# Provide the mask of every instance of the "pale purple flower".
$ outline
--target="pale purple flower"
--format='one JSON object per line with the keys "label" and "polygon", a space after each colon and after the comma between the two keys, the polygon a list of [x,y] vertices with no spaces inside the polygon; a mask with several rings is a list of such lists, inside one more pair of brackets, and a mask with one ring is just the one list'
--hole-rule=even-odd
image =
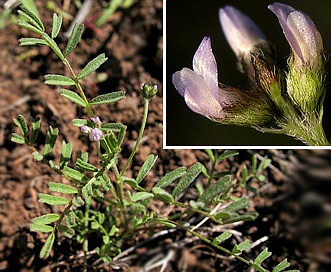
{"label": "pale purple flower", "polygon": [[296,63],[300,64],[309,63],[313,65],[316,63],[320,63],[321,58],[321,54],[323,50],[323,43],[322,38],[314,23],[306,14],[299,10],[295,10],[295,9],[288,5],[276,2],[268,7],[277,17],[282,28],[286,38],[290,45],[292,49]]}
{"label": "pale purple flower", "polygon": [[89,135],[89,139],[92,141],[98,142],[103,136],[103,135],[102,131],[98,128],[93,128],[90,133]]}
{"label": "pale purple flower", "polygon": [[91,129],[91,128],[85,125],[84,124],[81,128],[81,132],[86,134],[90,133]]}
{"label": "pale purple flower", "polygon": [[204,37],[193,58],[193,70],[184,67],[181,71],[178,71],[173,74],[172,81],[178,92],[183,96],[188,107],[193,111],[209,118],[212,120],[224,123],[233,123],[245,125],[250,125],[255,123],[256,125],[263,124],[270,120],[270,111],[267,99],[264,95],[252,90],[248,91],[244,91],[218,83],[218,77],[217,64],[211,48],[211,41],[209,37]]}
{"label": "pale purple flower", "polygon": [[100,117],[92,117],[91,120],[94,124],[101,125],[102,123],[99,118]]}
{"label": "pale purple flower", "polygon": [[193,111],[202,115],[210,117],[211,116],[216,117],[222,115],[222,108],[224,104],[220,99],[219,95],[218,78],[218,74],[216,61],[212,51],[210,37],[204,37],[193,58],[193,72],[190,68],[185,68],[173,74],[172,80],[174,85],[177,90],[184,98],[189,108]]}
{"label": "pale purple flower", "polygon": [[262,46],[264,49],[269,50],[269,45],[264,34],[252,20],[246,15],[237,9],[231,6],[226,6],[219,10],[219,17],[222,29],[227,40],[230,46],[240,61],[244,57],[248,61],[251,53],[257,52],[258,48]]}

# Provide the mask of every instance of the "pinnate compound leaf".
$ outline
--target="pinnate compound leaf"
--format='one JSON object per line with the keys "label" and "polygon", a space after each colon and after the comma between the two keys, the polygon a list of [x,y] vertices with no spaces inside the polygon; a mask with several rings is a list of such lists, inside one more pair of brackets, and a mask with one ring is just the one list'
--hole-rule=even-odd
{"label": "pinnate compound leaf", "polygon": [[290,266],[290,263],[286,260],[288,259],[284,259],[283,261],[279,263],[276,267],[273,268],[272,272],[280,272],[284,270]]}
{"label": "pinnate compound leaf", "polygon": [[251,244],[249,240],[247,240],[243,241],[243,242],[239,244],[234,246],[232,250],[232,254],[241,254],[243,250],[244,251],[250,248],[252,244]]}
{"label": "pinnate compound leaf", "polygon": [[187,172],[180,180],[174,189],[171,196],[176,197],[187,188],[190,186],[190,185],[200,173],[202,169],[202,164],[198,163],[195,163],[194,165],[189,168]]}
{"label": "pinnate compound leaf", "polygon": [[215,238],[214,237],[213,244],[216,245],[217,245],[230,238],[232,235],[231,233],[226,231],[226,232],[223,233]]}
{"label": "pinnate compound leaf", "polygon": [[32,129],[30,138],[30,142],[31,144],[35,142],[38,136],[40,130],[41,122],[40,118],[38,116],[37,118],[33,118],[32,121]]}
{"label": "pinnate compound leaf", "polygon": [[66,47],[64,51],[64,55],[67,56],[75,49],[81,38],[82,34],[84,30],[84,25],[82,24],[76,23],[70,36]]}
{"label": "pinnate compound leaf", "polygon": [[230,176],[226,176],[216,182],[206,189],[204,193],[198,198],[198,202],[209,203],[212,201],[215,196],[219,195],[223,192],[230,188],[231,184],[231,180]]}
{"label": "pinnate compound leaf", "polygon": [[75,188],[69,185],[60,183],[51,182],[50,181],[49,186],[50,191],[57,192],[65,194],[77,194],[78,192],[79,191]]}
{"label": "pinnate compound leaf", "polygon": [[[49,74],[44,76],[45,80],[45,84],[51,85],[55,85],[70,86],[75,85],[75,81],[68,77],[61,75],[53,74]],[[61,93],[62,95],[62,92]]]}
{"label": "pinnate compound leaf", "polygon": [[174,199],[171,194],[170,194],[163,189],[159,187],[154,187],[152,190],[152,192],[155,196],[163,201],[167,202],[171,204],[174,200]]}
{"label": "pinnate compound leaf", "polygon": [[239,154],[240,153],[236,150],[227,150],[223,152],[224,153],[219,156],[218,157],[217,159],[218,161],[223,160],[227,158],[233,157]]}
{"label": "pinnate compound leaf", "polygon": [[84,100],[76,93],[72,91],[64,89],[61,89],[61,95],[66,98],[73,102],[74,103],[79,105],[83,107],[86,107],[86,104]]}
{"label": "pinnate compound leaf", "polygon": [[25,139],[21,136],[16,133],[13,133],[11,137],[11,141],[16,143],[19,144],[23,144],[25,143]]}
{"label": "pinnate compound leaf", "polygon": [[60,169],[63,169],[68,163],[70,159],[72,152],[72,143],[66,143],[64,140],[62,143],[62,149],[60,159]]}
{"label": "pinnate compound leaf", "polygon": [[52,151],[54,147],[59,131],[56,127],[54,130],[51,126],[49,126],[49,130],[47,132],[45,145],[43,151],[43,156],[45,156],[49,155]]}
{"label": "pinnate compound leaf", "polygon": [[155,186],[156,187],[162,188],[166,188],[169,186],[179,178],[186,174],[186,167],[180,167],[168,173],[163,177],[161,179]]}
{"label": "pinnate compound leaf", "polygon": [[44,203],[51,205],[64,205],[69,203],[69,202],[66,198],[58,196],[55,196],[41,193],[37,195],[39,196],[39,202]]}
{"label": "pinnate compound leaf", "polygon": [[52,39],[56,38],[60,30],[62,23],[62,16],[61,14],[57,15],[55,12],[53,15],[53,20],[52,31],[51,35]]}
{"label": "pinnate compound leaf", "polygon": [[17,119],[14,119],[14,122],[18,128],[19,128],[25,139],[27,138],[29,131],[28,126],[25,119],[22,115],[18,115]]}
{"label": "pinnate compound leaf", "polygon": [[35,224],[48,224],[52,223],[56,221],[60,218],[60,215],[53,213],[49,213],[51,214],[48,214],[37,217],[31,220]]}
{"label": "pinnate compound leaf", "polygon": [[30,10],[24,6],[21,6],[21,10],[18,10],[18,13],[21,15],[36,27],[38,30],[43,31],[45,30],[44,26],[42,22],[38,16]]}
{"label": "pinnate compound leaf", "polygon": [[20,46],[24,46],[41,45],[47,45],[47,42],[45,40],[37,38],[22,38],[20,39],[19,40]]}
{"label": "pinnate compound leaf", "polygon": [[139,184],[146,176],[153,166],[156,161],[158,157],[157,155],[150,154],[144,163],[139,171],[138,176],[137,174],[136,182]]}
{"label": "pinnate compound leaf", "polygon": [[36,232],[40,232],[45,233],[52,232],[54,228],[51,226],[40,223],[41,224],[35,223],[34,223],[30,225],[30,231]]}
{"label": "pinnate compound leaf", "polygon": [[154,197],[154,194],[153,193],[143,192],[138,192],[134,194],[133,194],[131,198],[132,203],[133,202],[137,202],[140,201]]}
{"label": "pinnate compound leaf", "polygon": [[94,105],[105,104],[114,103],[121,100],[125,98],[125,92],[123,91],[117,91],[119,92],[114,92],[102,95],[100,95],[94,98],[90,101],[89,102],[90,105]]}
{"label": "pinnate compound leaf", "polygon": [[53,231],[48,237],[44,245],[41,250],[40,255],[39,255],[41,259],[46,259],[49,255],[53,246],[54,241],[55,239],[55,235]]}
{"label": "pinnate compound leaf", "polygon": [[89,74],[93,72],[99,68],[108,58],[107,57],[106,58],[104,53],[101,54],[92,60],[88,63],[86,65],[81,71],[76,78],[79,80],[85,77]]}
{"label": "pinnate compound leaf", "polygon": [[266,248],[255,258],[253,263],[255,264],[259,264],[261,263],[272,255],[272,253],[268,251],[268,248]]}
{"label": "pinnate compound leaf", "polygon": [[226,213],[230,213],[235,212],[242,209],[246,208],[249,204],[249,199],[246,197],[244,197],[233,203],[224,209],[222,212]]}

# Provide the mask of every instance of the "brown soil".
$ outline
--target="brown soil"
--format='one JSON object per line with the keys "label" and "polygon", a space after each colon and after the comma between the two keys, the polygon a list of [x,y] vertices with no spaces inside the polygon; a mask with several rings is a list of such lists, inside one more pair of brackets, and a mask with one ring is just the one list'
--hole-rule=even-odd
{"label": "brown soil", "polygon": [[[44,236],[29,231],[29,225],[32,218],[46,213],[44,206],[38,204],[37,197],[38,192],[47,192],[48,181],[60,181],[59,177],[42,164],[34,162],[27,147],[10,142],[11,132],[18,132],[12,120],[22,113],[28,121],[37,116],[42,119],[42,129],[35,147],[40,150],[44,142],[48,124],[60,129],[59,144],[64,140],[73,143],[75,153],[89,150],[94,156],[96,151],[92,144],[87,147],[87,140],[71,122],[75,117],[87,118],[86,112],[59,96],[59,88],[51,88],[43,83],[43,75],[51,73],[68,74],[51,50],[45,47],[19,47],[17,40],[21,37],[28,37],[30,33],[13,25],[1,30],[0,53],[1,60],[0,71],[0,224],[0,271],[81,271],[83,259],[81,252],[81,246],[65,239],[57,242],[55,252],[46,262],[38,257]],[[159,94],[150,102],[150,112],[142,144],[129,170],[133,176],[150,153],[157,154],[159,158],[152,172],[148,177],[148,181],[154,181],[169,171],[181,165],[189,166],[198,161],[208,165],[207,155],[202,151],[182,150],[162,150],[162,143],[162,22],[163,4],[161,0],[142,0],[135,3],[128,9],[119,9],[101,29],[86,28],[81,44],[70,56],[69,60],[77,71],[96,55],[105,52],[109,60],[97,71],[107,74],[107,80],[97,84],[94,76],[90,76],[83,84],[89,98],[99,94],[120,90],[126,90],[126,99],[113,105],[99,107],[96,112],[104,122],[121,122],[128,126],[127,133],[120,159],[120,169],[125,164],[137,136],[141,121],[143,101],[138,91],[142,83],[153,82],[159,86]],[[300,215],[300,206],[289,189],[295,186],[287,183],[289,174],[284,175],[279,169],[288,173],[293,170],[296,174],[299,165],[291,151],[258,151],[262,156],[266,155],[275,159],[275,166],[266,172],[267,178],[265,188],[258,197],[254,198],[253,208],[262,214],[256,222],[241,225],[235,229],[245,237],[256,240],[264,236],[268,237],[268,241],[256,246],[248,255],[252,258],[266,245],[275,253],[269,263],[273,265],[285,257],[292,261],[293,267],[303,270],[324,268],[327,261],[326,255],[308,253],[304,244],[293,229],[289,229],[294,219],[305,222],[301,219],[282,211],[281,207],[293,203],[297,206],[295,212]],[[247,271],[247,267],[241,263],[226,257],[180,231],[166,233],[166,234],[139,247],[126,258],[119,259],[113,266],[105,266],[98,262],[96,256],[91,256],[91,271],[136,271],[158,254],[164,257],[171,253],[171,260],[166,271]],[[218,166],[223,169],[229,169],[235,173],[241,169],[244,163],[248,165],[254,151],[240,151],[239,156]],[[46,28],[50,29],[52,12],[42,7],[43,1],[37,1]],[[100,10],[100,6],[95,3],[91,12],[89,19]],[[60,153],[61,145],[57,144],[54,150],[55,159]],[[328,161],[331,153],[315,155]],[[75,15],[76,9],[72,3],[67,11]],[[64,48],[66,41],[59,36],[60,47]],[[146,240],[146,234],[141,234],[137,241]],[[64,20],[64,30],[68,28],[70,21]],[[56,1],[60,8],[63,1]],[[305,186],[295,184],[301,188]]]}

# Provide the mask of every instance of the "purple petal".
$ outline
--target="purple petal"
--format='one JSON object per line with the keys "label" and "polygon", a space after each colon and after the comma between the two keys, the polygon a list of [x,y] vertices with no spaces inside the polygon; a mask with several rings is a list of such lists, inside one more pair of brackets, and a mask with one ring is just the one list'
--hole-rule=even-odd
{"label": "purple petal", "polygon": [[177,72],[173,74],[172,80],[174,85],[177,90],[184,98],[187,104],[191,110],[202,115],[207,116],[218,116],[222,108],[220,103],[216,99],[210,89],[206,84],[203,78],[194,71],[187,68],[183,68],[182,70]]}
{"label": "purple petal", "polygon": [[204,79],[205,83],[211,91],[214,97],[218,100],[218,77],[217,64],[211,48],[211,41],[210,37],[204,37],[197,50],[193,58],[193,70],[198,74]]}
{"label": "purple petal", "polygon": [[89,135],[89,139],[92,141],[98,142],[103,136],[103,135],[102,131],[98,128],[93,128],[90,133]]}
{"label": "purple petal", "polygon": [[219,10],[219,17],[222,29],[227,40],[230,46],[238,58],[242,57],[243,54],[249,54],[255,46],[266,40],[266,37],[256,24],[246,15],[237,9],[231,6],[226,6]]}

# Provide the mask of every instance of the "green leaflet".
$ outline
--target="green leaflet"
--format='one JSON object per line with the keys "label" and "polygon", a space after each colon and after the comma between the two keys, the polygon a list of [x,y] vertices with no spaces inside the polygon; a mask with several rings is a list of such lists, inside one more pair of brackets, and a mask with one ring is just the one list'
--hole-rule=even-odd
{"label": "green leaflet", "polygon": [[152,154],[150,154],[144,163],[139,171],[138,176],[137,174],[136,182],[139,184],[146,176],[153,166],[156,161],[158,157]]}
{"label": "green leaflet", "polygon": [[76,162],[76,165],[79,170],[84,171],[94,172],[98,172],[98,168],[91,164],[86,162],[79,158],[78,158]]}
{"label": "green leaflet", "polygon": [[231,218],[224,220],[223,219],[224,224],[227,224],[242,221],[252,221],[256,219],[258,215],[258,213],[256,212],[251,212],[244,214],[231,217]]}
{"label": "green leaflet", "polygon": [[69,185],[60,183],[51,182],[50,181],[49,186],[50,191],[57,192],[65,194],[77,194],[78,192],[79,191],[75,188]]}
{"label": "green leaflet", "polygon": [[165,175],[155,186],[155,187],[166,188],[169,186],[179,178],[186,174],[186,167],[180,167],[166,174]]}
{"label": "green leaflet", "polygon": [[231,253],[234,254],[241,254],[243,250],[244,251],[250,248],[252,244],[251,244],[249,240],[245,240],[245,241],[239,244],[234,246]]}
{"label": "green leaflet", "polygon": [[227,231],[223,233],[215,238],[214,237],[213,244],[216,245],[217,245],[230,238],[233,235],[229,232]]}
{"label": "green leaflet", "polygon": [[70,86],[75,85],[75,81],[68,77],[61,75],[53,74],[49,74],[44,76],[45,80],[45,84],[51,85],[55,85]]}
{"label": "green leaflet", "polygon": [[282,271],[290,266],[290,263],[286,260],[288,259],[285,259],[281,262],[275,267],[274,268],[272,271],[273,272],[278,272]]}
{"label": "green leaflet", "polygon": [[72,238],[74,236],[75,232],[73,229],[63,225],[57,225],[57,228],[59,232],[69,238]]}
{"label": "green leaflet", "polygon": [[60,169],[63,169],[68,163],[70,159],[72,152],[72,143],[66,143],[64,140],[62,143],[62,149],[60,159]]}
{"label": "green leaflet", "polygon": [[18,115],[17,119],[14,119],[14,122],[18,128],[19,128],[25,139],[27,139],[29,131],[28,126],[25,119],[22,115]]}
{"label": "green leaflet", "polygon": [[61,89],[61,95],[66,98],[75,103],[83,107],[86,107],[86,104],[84,100],[75,92],[69,90],[63,89]]}
{"label": "green leaflet", "polygon": [[84,26],[85,25],[76,23],[70,36],[66,47],[64,51],[64,56],[68,56],[76,47],[80,40],[83,32],[84,30]]}
{"label": "green leaflet", "polygon": [[131,198],[131,201],[134,202],[142,201],[143,200],[154,197],[154,194],[146,192],[138,192],[134,194],[133,194]]}
{"label": "green leaflet", "polygon": [[59,131],[56,127],[54,130],[51,126],[49,126],[49,130],[47,132],[46,138],[46,142],[44,147],[42,155],[45,157],[45,156],[49,155],[52,151],[54,147]]}
{"label": "green leaflet", "polygon": [[39,196],[39,202],[44,203],[51,205],[64,205],[69,203],[69,202],[66,198],[58,196],[55,196],[41,193],[37,195]]}
{"label": "green leaflet", "polygon": [[222,154],[219,156],[218,156],[217,160],[223,160],[227,158],[233,157],[239,154],[237,150],[227,150],[222,153],[224,154]]}
{"label": "green leaflet", "polygon": [[20,2],[24,7],[25,5],[26,9],[30,10],[32,12],[36,15],[39,16],[38,11],[38,10],[35,3],[34,4],[34,0],[20,0]]}
{"label": "green leaflet", "polygon": [[105,104],[113,103],[121,100],[125,98],[125,92],[123,91],[117,91],[119,92],[114,92],[102,95],[100,95],[94,98],[90,101],[89,102],[90,105],[94,105]]}
{"label": "green leaflet", "polygon": [[109,132],[107,131],[120,132],[124,129],[125,130],[126,130],[126,126],[120,123],[107,123],[109,124],[105,124],[101,125],[101,130],[104,131]]}
{"label": "green leaflet", "polygon": [[11,137],[11,141],[16,143],[19,144],[23,144],[25,143],[25,139],[21,136],[16,133],[13,133]]}
{"label": "green leaflet", "polygon": [[155,196],[163,201],[164,201],[171,204],[174,200],[174,199],[171,194],[170,194],[163,189],[159,187],[154,187],[152,190],[152,192]]}
{"label": "green leaflet", "polygon": [[202,164],[198,163],[195,163],[194,165],[189,168],[187,172],[180,180],[174,189],[171,196],[176,197],[187,188],[190,186],[190,185],[200,173],[202,169]]}
{"label": "green leaflet", "polygon": [[88,63],[86,65],[81,71],[76,78],[77,80],[81,79],[85,77],[89,74],[93,72],[99,68],[108,58],[106,58],[104,53],[102,54],[101,54],[92,60]]}
{"label": "green leaflet", "polygon": [[42,22],[39,17],[27,8],[25,6],[21,6],[21,10],[18,10],[18,13],[21,15],[36,27],[38,30],[43,31],[45,30],[44,26]]}
{"label": "green leaflet", "polygon": [[58,56],[61,60],[61,61],[65,63],[66,61],[65,57],[63,56],[62,52],[54,40],[50,38],[48,34],[44,33],[42,33],[42,38],[46,41],[49,46]]}
{"label": "green leaflet", "polygon": [[32,121],[32,129],[30,138],[30,142],[31,144],[35,142],[38,136],[41,124],[41,121],[39,117],[35,118],[37,119],[33,118]]}
{"label": "green leaflet", "polygon": [[56,38],[61,28],[62,24],[62,15],[57,15],[55,12],[53,15],[53,19],[52,32],[51,37],[52,39]]}
{"label": "green leaflet", "polygon": [[204,193],[198,198],[198,202],[209,203],[213,200],[213,198],[230,188],[231,184],[232,184],[230,176],[226,176],[216,182],[206,189]]}
{"label": "green leaflet", "polygon": [[81,181],[85,179],[85,175],[77,170],[74,169],[67,166],[64,167],[64,171],[63,173],[68,176],[76,180],[77,180]]}
{"label": "green leaflet", "polygon": [[24,46],[41,45],[47,45],[47,42],[42,39],[36,38],[22,38],[20,39],[19,40],[20,46]]}
{"label": "green leaflet", "polygon": [[53,245],[55,239],[55,235],[53,231],[48,237],[44,245],[41,250],[40,255],[39,255],[41,259],[46,259],[49,255]]}
{"label": "green leaflet", "polygon": [[49,224],[54,222],[58,220],[60,217],[59,215],[54,213],[49,213],[51,214],[48,214],[37,217],[31,220],[35,224]]}
{"label": "green leaflet", "polygon": [[43,35],[43,31],[40,30],[36,27],[26,22],[19,20],[18,22],[18,26],[24,28],[25,28],[40,35]]}
{"label": "green leaflet", "polygon": [[268,251],[268,248],[266,248],[255,258],[253,263],[255,264],[259,264],[263,262],[266,259],[272,255],[272,253]]}
{"label": "green leaflet", "polygon": [[242,209],[246,208],[249,204],[249,199],[246,197],[244,197],[233,203],[227,207],[221,212],[226,213],[228,213],[235,212]]}
{"label": "green leaflet", "polygon": [[55,229],[53,227],[48,225],[42,224],[41,224],[34,223],[30,225],[30,231],[36,232],[40,232],[45,233],[51,232]]}

